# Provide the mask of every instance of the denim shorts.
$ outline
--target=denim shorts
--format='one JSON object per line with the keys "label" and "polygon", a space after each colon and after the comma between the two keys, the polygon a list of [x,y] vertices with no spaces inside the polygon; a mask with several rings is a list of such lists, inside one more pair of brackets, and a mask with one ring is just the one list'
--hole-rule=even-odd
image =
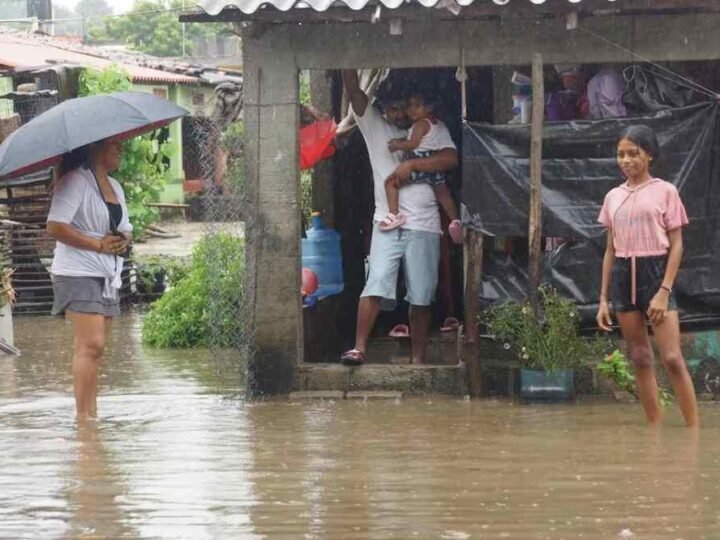
{"label": "denim shorts", "polygon": [[[659,291],[665,275],[667,256],[658,256],[654,257],[636,257],[636,302],[632,303],[632,273],[631,258],[616,258],[613,268],[610,293],[613,309],[617,312],[627,312],[639,310],[644,314],[648,311],[650,303],[655,295]],[[677,304],[674,292],[670,292],[668,307],[669,311],[677,310]]]}
{"label": "denim shorts", "polygon": [[401,260],[403,263],[407,293],[406,300],[413,306],[430,306],[434,301],[437,287],[440,249],[440,234],[400,228],[381,232],[376,222],[373,229],[369,262],[369,270],[367,282],[360,297],[379,297],[386,300],[395,301],[398,275]]}

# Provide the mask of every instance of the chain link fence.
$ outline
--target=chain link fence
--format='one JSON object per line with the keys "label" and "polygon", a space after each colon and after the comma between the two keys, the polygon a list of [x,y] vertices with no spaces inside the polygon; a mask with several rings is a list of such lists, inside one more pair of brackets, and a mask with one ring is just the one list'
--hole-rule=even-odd
{"label": "chain link fence", "polygon": [[209,346],[212,350],[213,366],[220,380],[235,381],[239,378],[247,393],[253,394],[250,364],[253,357],[253,337],[250,304],[255,296],[252,290],[254,280],[246,279],[247,253],[253,253],[245,247],[253,241],[251,212],[248,212],[248,197],[244,167],[242,106],[242,87],[238,85],[220,84],[210,110],[189,119],[190,125],[184,131],[190,135],[191,141],[185,141],[186,158],[202,181],[199,191],[190,198],[191,215],[203,223],[203,239],[196,251],[196,256],[203,257],[209,269],[208,282],[209,295],[206,310],[206,320]]}

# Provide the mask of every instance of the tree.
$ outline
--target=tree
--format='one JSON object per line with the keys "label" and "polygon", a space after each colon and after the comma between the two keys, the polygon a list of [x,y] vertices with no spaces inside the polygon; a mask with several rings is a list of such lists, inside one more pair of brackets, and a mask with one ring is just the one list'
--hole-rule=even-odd
{"label": "tree", "polygon": [[[177,20],[184,4],[190,7],[194,2],[178,0],[136,0],[132,10],[125,16],[106,19],[102,28],[94,28],[91,32],[91,39],[95,41],[116,40],[121,41],[142,52],[157,56],[181,56],[183,51],[183,39],[182,24]],[[228,26],[221,24],[209,24],[187,23],[185,38],[187,54],[191,54],[193,38],[227,31]]]}
{"label": "tree", "polygon": [[[54,33],[57,35],[74,35],[76,36],[82,34],[82,22],[77,20],[65,20],[67,21],[57,22],[54,25]],[[76,15],[73,11],[60,5],[53,5],[53,19],[71,19]]]}

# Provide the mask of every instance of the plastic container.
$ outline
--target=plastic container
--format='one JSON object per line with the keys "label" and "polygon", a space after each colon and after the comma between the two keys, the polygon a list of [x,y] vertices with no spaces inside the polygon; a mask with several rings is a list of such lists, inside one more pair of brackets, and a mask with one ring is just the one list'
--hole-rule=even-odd
{"label": "plastic container", "polygon": [[552,402],[567,401],[573,399],[574,395],[574,370],[558,370],[553,372],[549,372],[525,369],[520,369],[521,400],[525,402]]}
{"label": "plastic container", "polygon": [[338,232],[326,226],[319,213],[316,212],[312,214],[310,226],[306,233],[306,238],[302,239],[302,266],[315,272],[318,278],[319,286],[314,295],[319,298],[340,293],[344,288],[344,284],[340,240],[340,236]]}

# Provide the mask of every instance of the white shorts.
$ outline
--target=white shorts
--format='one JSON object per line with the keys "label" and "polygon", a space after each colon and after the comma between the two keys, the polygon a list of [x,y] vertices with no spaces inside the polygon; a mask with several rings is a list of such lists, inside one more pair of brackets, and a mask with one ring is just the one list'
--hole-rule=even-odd
{"label": "white shorts", "polygon": [[434,301],[437,287],[440,247],[440,234],[423,231],[409,230],[400,228],[385,232],[379,230],[377,222],[373,229],[369,259],[369,272],[367,282],[360,297],[378,297],[392,301],[396,299],[397,280],[401,259],[403,263],[407,293],[406,300],[413,306],[430,306]]}

